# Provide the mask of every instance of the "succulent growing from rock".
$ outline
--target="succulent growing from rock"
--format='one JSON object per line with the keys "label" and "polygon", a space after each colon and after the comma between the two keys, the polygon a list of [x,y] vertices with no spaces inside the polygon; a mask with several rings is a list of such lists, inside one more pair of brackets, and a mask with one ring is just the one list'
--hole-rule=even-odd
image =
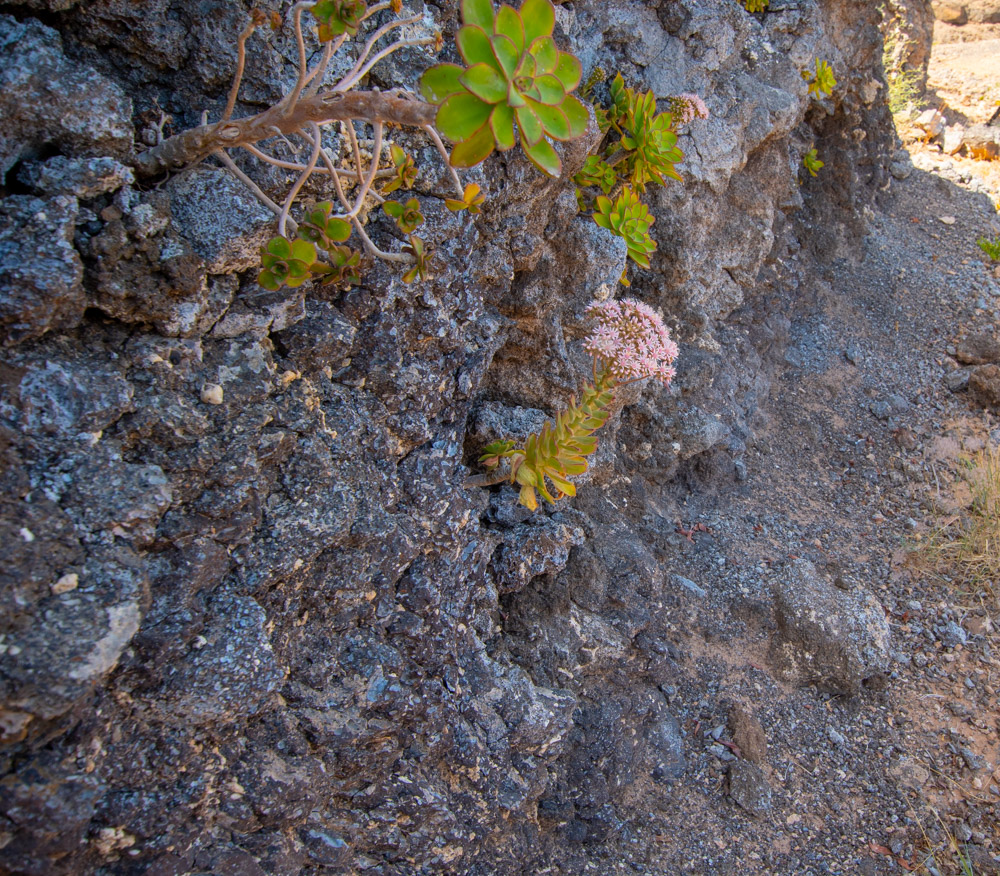
{"label": "succulent growing from rock", "polygon": [[816,58],[815,63],[815,69],[811,71],[803,71],[802,76],[809,83],[808,92],[819,98],[831,95],[837,84],[831,65],[827,62]]}
{"label": "succulent growing from rock", "polygon": [[803,165],[812,177],[816,177],[820,169],[824,166],[824,162],[818,158],[817,151],[814,147],[803,156]]}
{"label": "succulent growing from rock", "polygon": [[578,58],[557,48],[552,36],[556,16],[551,0],[524,0],[519,11],[505,4],[496,11],[491,0],[461,0],[463,24],[455,39],[465,66],[444,63],[431,68],[421,77],[420,91],[428,101],[440,105],[436,117],[437,129],[455,144],[451,158],[453,166],[470,167],[486,159],[495,150],[513,149],[518,140],[530,160],[544,173],[558,177],[562,164],[550,140],[571,140],[583,134],[589,117],[586,108],[571,93],[579,83],[582,71]]}
{"label": "succulent growing from rock", "polygon": [[648,208],[632,190],[625,188],[614,202],[604,196],[599,196],[595,201],[596,211],[593,215],[594,221],[602,227],[623,238],[626,242],[629,257],[641,267],[650,268],[649,253],[655,251],[656,244],[649,234],[649,229],[656,219],[649,212]]}
{"label": "succulent growing from rock", "polygon": [[319,0],[312,6],[311,11],[317,22],[318,39],[322,42],[328,41],[345,34],[352,37],[356,35],[367,10],[366,0]]}
{"label": "succulent growing from rock", "polygon": [[410,198],[405,204],[395,201],[387,201],[382,205],[385,213],[396,220],[397,225],[403,233],[410,234],[424,222],[424,218],[420,211],[420,204],[417,198]]}
{"label": "succulent growing from rock", "polygon": [[769,0],[743,0],[746,10],[752,13],[765,11],[769,4]]}
{"label": "succulent growing from rock", "polygon": [[343,243],[349,238],[352,230],[351,223],[344,218],[332,216],[333,204],[329,200],[318,204],[308,212],[298,226],[297,233],[299,238],[315,244],[322,249],[328,249],[333,244]]}
{"label": "succulent growing from rock", "polygon": [[314,244],[306,240],[297,239],[291,241],[282,236],[276,236],[269,241],[261,251],[261,259],[262,269],[258,279],[261,286],[274,292],[283,286],[293,288],[300,286],[311,277],[311,268],[317,257],[317,252]]}
{"label": "succulent growing from rock", "polygon": [[462,199],[446,199],[445,202],[446,207],[453,212],[459,212],[467,209],[471,214],[477,214],[481,212],[481,206],[485,199],[485,195],[482,194],[479,185],[472,183],[468,183],[465,187]]}
{"label": "succulent growing from rock", "polygon": [[388,194],[400,188],[411,189],[419,173],[413,158],[397,145],[393,144],[390,147],[390,155],[395,171],[395,176],[382,188],[383,194]]}
{"label": "succulent growing from rock", "polygon": [[588,467],[587,458],[598,448],[595,432],[607,422],[614,404],[616,387],[651,376],[668,387],[675,374],[672,364],[678,351],[659,315],[646,305],[633,299],[594,302],[587,311],[596,324],[583,346],[594,358],[594,383],[584,385],[580,401],[572,399],[567,409],[557,415],[555,424],[547,421],[539,432],[528,436],[522,447],[507,439],[496,441],[484,448],[479,461],[488,468],[496,468],[504,458],[510,462],[510,482],[520,484],[519,502],[532,511],[537,508],[537,492],[551,504],[564,496],[575,496],[576,488],[570,478],[584,473]]}

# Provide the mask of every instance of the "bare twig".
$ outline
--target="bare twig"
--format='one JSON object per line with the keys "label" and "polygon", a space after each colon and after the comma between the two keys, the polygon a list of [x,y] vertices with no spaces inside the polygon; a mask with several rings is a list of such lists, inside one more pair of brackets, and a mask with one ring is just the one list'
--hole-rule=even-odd
{"label": "bare twig", "polygon": [[221,117],[221,121],[228,121],[231,117],[234,110],[243,76],[246,58],[246,42],[256,29],[258,25],[257,17],[252,17],[250,24],[242,31],[237,40],[237,65],[226,106]]}
{"label": "bare twig", "polygon": [[464,189],[456,170],[450,163],[450,157],[440,137],[434,128],[429,125],[427,125],[422,128],[434,143],[444,163],[450,174],[459,198],[464,198]]}
{"label": "bare twig", "polygon": [[278,134],[293,134],[312,122],[323,124],[328,122],[357,120],[373,123],[377,121],[409,127],[425,128],[433,123],[437,110],[435,106],[407,96],[405,92],[377,92],[365,91],[335,92],[327,91],[309,98],[303,98],[286,112],[282,103],[256,115],[242,119],[205,124],[172,137],[142,153],[136,158],[135,167],[140,175],[149,176],[198,161],[222,149],[229,149],[255,143]]}
{"label": "bare twig", "polygon": [[313,147],[309,161],[305,168],[291,188],[283,204],[278,222],[278,231],[280,235],[285,236],[285,228],[291,207],[301,188],[315,168],[321,149],[321,132],[315,122],[310,122],[309,126],[313,137]]}

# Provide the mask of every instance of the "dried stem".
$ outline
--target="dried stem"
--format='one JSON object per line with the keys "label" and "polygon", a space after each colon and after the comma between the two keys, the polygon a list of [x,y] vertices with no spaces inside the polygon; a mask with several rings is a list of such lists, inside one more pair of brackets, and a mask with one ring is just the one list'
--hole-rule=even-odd
{"label": "dried stem", "polygon": [[419,21],[420,16],[414,16],[408,19],[400,19],[389,22],[376,30],[369,38],[362,49],[358,58],[351,70],[334,86],[333,91],[345,91],[350,88],[361,70],[378,40],[392,30]]}
{"label": "dried stem", "polygon": [[304,98],[288,110],[280,104],[254,116],[236,120],[205,124],[172,137],[142,153],[136,159],[135,166],[140,175],[151,176],[169,169],[194,163],[218,151],[252,144],[279,134],[293,134],[312,122],[322,124],[333,121],[350,121],[381,122],[416,128],[425,128],[433,123],[438,108],[397,91],[380,93],[367,91],[333,92],[327,91],[309,98]]}
{"label": "dried stem", "polygon": [[258,22],[252,18],[250,23],[240,34],[237,41],[237,66],[226,105],[220,121],[228,121],[231,117],[234,110],[245,67],[246,55],[246,42],[256,29]]}
{"label": "dried stem", "polygon": [[457,194],[460,199],[464,198],[464,188],[459,177],[457,172],[450,163],[450,157],[440,137],[434,128],[429,125],[427,125],[422,128],[427,135],[431,138],[443,160],[445,166],[449,171],[456,190]]}
{"label": "dried stem", "polygon": [[[266,195],[235,163],[223,150],[219,150],[215,155],[221,160],[228,170],[249,188],[254,195],[266,206],[273,211],[276,215],[280,216],[282,208]],[[293,227],[293,229],[298,226],[290,219],[288,221]]]}
{"label": "dried stem", "polygon": [[412,46],[432,45],[437,41],[434,37],[395,42],[378,53],[372,58],[355,74],[348,79],[342,80],[337,86],[337,90],[345,90],[352,87],[366,75],[379,61],[398,50],[405,47]]}
{"label": "dried stem", "polygon": [[321,149],[321,133],[318,126],[312,121],[310,127],[313,137],[313,147],[309,161],[305,168],[291,188],[283,204],[278,223],[278,230],[280,235],[285,236],[285,228],[291,207],[300,190],[315,168]]}

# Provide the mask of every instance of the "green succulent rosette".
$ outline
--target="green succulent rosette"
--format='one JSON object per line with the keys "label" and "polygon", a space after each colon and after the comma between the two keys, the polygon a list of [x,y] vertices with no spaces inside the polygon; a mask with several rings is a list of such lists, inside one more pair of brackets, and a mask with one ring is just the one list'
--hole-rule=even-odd
{"label": "green succulent rosette", "polygon": [[284,286],[295,289],[311,278],[311,268],[317,260],[316,246],[310,241],[298,239],[291,241],[281,236],[276,236],[269,241],[261,251],[261,270],[258,281],[262,287],[274,292]]}
{"label": "green succulent rosette", "polygon": [[595,201],[596,211],[593,216],[595,222],[625,240],[630,258],[641,267],[650,268],[649,253],[656,250],[656,243],[649,234],[649,229],[656,218],[649,213],[648,208],[635,193],[626,188],[614,202],[601,195]]}
{"label": "green succulent rosette", "polygon": [[437,129],[455,144],[450,161],[455,167],[471,167],[486,159],[494,150],[507,151],[519,141],[529,159],[544,173],[558,177],[562,164],[550,140],[567,141],[583,135],[589,118],[586,107],[571,93],[581,81],[582,69],[578,58],[558,49],[552,37],[556,17],[551,0],[523,0],[519,12],[505,4],[495,11],[492,0],[461,0],[463,24],[456,37],[459,52],[466,65],[441,64],[429,69],[420,80],[421,93],[429,102],[439,105],[436,121]]}

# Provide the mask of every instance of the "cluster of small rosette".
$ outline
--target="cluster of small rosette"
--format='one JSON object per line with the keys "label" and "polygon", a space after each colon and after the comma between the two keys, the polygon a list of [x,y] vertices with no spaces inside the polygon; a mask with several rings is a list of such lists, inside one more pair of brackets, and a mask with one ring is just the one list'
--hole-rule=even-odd
{"label": "cluster of small rosette", "polygon": [[599,361],[598,369],[617,381],[627,382],[652,376],[668,387],[676,373],[672,365],[678,354],[678,348],[659,315],[647,305],[634,299],[628,299],[593,302],[587,309],[587,313],[595,322],[594,328],[584,342],[584,348]]}
{"label": "cluster of small rosette", "polygon": [[558,177],[562,163],[548,138],[563,142],[583,135],[588,122],[588,111],[580,101],[569,93],[579,85],[582,69],[579,60],[570,53],[559,51],[552,37],[556,16],[551,0],[523,0],[519,12],[505,4],[495,11],[492,0],[461,0],[463,24],[456,37],[458,51],[466,65],[442,64],[430,68],[419,82],[424,98],[440,107],[436,117],[436,128],[455,144],[450,160],[455,167],[470,167],[486,159],[495,150],[505,151],[514,147],[518,139],[528,158],[544,173]]}

